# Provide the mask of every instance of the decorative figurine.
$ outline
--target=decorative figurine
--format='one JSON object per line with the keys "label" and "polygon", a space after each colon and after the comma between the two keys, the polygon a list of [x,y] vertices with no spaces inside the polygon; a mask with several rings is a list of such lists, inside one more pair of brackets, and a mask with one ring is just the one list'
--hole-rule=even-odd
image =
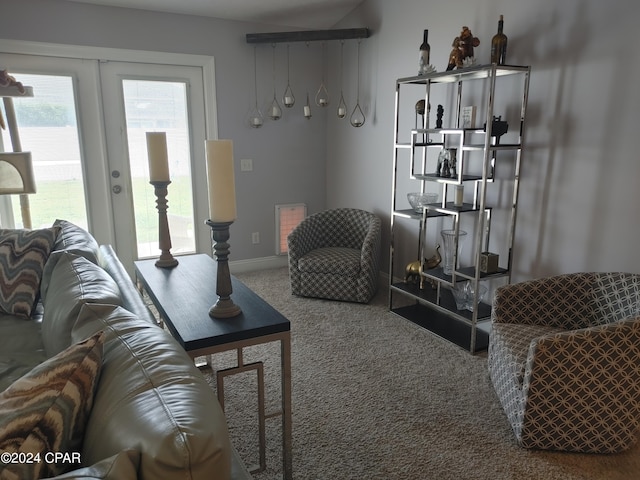
{"label": "decorative figurine", "polygon": [[442,128],[442,118],[444,113],[444,109],[442,105],[440,103],[437,108],[436,128],[438,129]]}
{"label": "decorative figurine", "polygon": [[409,283],[414,284],[421,282],[421,274],[422,270],[421,269],[420,260],[416,260],[409,263],[405,268],[405,272],[404,283],[409,284]]}
{"label": "decorative figurine", "polygon": [[[436,252],[432,257],[423,259],[425,264],[421,265],[420,260],[416,260],[406,265],[405,272],[404,283],[409,284],[409,283],[414,284],[419,283],[420,290],[424,289],[424,277],[421,273],[425,270],[435,269],[441,262],[442,258],[439,252],[440,248],[440,244],[436,244]],[[433,281],[431,281],[432,287],[436,287]]]}
{"label": "decorative figurine", "polygon": [[437,165],[436,174],[439,177],[444,177],[444,170],[445,162],[448,166],[449,156],[449,151],[445,148],[443,148],[440,152],[438,156],[438,161]]}
{"label": "decorative figurine", "polygon": [[474,53],[474,47],[479,46],[480,42],[479,37],[474,37],[468,26],[463,26],[460,36],[454,38],[452,45],[453,48],[450,54],[448,62],[447,71],[453,70],[455,68],[462,68],[473,64],[475,60]]}
{"label": "decorative figurine", "polygon": [[457,149],[455,148],[452,148],[448,149],[449,155],[450,178],[456,178],[457,176]]}

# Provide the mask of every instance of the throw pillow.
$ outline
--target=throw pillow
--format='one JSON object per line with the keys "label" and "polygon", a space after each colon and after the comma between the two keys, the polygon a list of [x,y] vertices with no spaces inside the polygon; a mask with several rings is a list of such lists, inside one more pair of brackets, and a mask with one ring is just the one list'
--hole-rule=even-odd
{"label": "throw pillow", "polygon": [[58,475],[77,466],[71,463],[47,461],[47,454],[56,453],[80,454],[86,423],[93,405],[93,400],[102,362],[104,333],[100,332],[72,346],[41,364],[0,393],[0,451],[24,455],[18,458],[37,460],[32,462],[0,463],[0,478],[33,479]]}
{"label": "throw pillow", "polygon": [[59,231],[58,227],[33,230],[14,230],[0,229],[0,312],[6,313],[29,319],[37,298],[44,266],[48,258]]}

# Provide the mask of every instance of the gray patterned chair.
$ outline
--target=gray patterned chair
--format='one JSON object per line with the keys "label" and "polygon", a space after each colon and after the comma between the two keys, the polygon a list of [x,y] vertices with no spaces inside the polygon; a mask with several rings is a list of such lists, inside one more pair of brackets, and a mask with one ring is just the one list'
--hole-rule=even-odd
{"label": "gray patterned chair", "polygon": [[497,394],[510,422],[518,442],[522,447],[579,452],[610,453],[625,450],[635,443],[640,429],[640,275],[624,273],[572,273],[504,286],[496,290],[493,302],[492,323],[488,356],[489,373]]}
{"label": "gray patterned chair", "polygon": [[292,294],[302,296],[366,303],[370,301],[377,289],[381,238],[381,220],[374,214],[363,210],[347,208],[340,208],[325,211],[311,215],[302,221],[288,236],[289,268]]}

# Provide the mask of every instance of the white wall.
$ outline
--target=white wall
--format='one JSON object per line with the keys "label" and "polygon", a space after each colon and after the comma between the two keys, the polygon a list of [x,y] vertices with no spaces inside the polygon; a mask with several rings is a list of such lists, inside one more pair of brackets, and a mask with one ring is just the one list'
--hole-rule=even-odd
{"label": "white wall", "polygon": [[567,0],[560,2],[553,0],[458,0],[443,2],[412,0],[368,0],[337,26],[342,28],[365,25],[373,29],[373,35],[363,46],[364,96],[367,100],[369,121],[360,129],[342,129],[334,118],[328,118],[327,147],[327,207],[352,205],[373,210],[385,219],[385,243],[389,240],[394,97],[395,79],[416,74],[417,50],[425,28],[430,31],[431,59],[440,71],[444,70],[453,39],[466,24],[482,42],[475,52],[480,62],[488,61],[490,40],[496,31],[498,14],[505,15],[505,32],[509,39],[507,62],[532,66],[525,153],[522,170],[519,211],[515,243],[514,280],[565,272],[591,270],[617,270],[640,272],[640,256],[637,251],[640,226],[638,211],[640,204],[640,161],[637,151],[637,110],[640,105],[640,94],[636,84],[640,73],[640,53],[633,41],[636,19],[623,0]]}
{"label": "white wall", "polygon": [[[465,24],[482,40],[475,54],[487,60],[490,40],[496,30],[498,14],[505,15],[505,32],[509,38],[508,62],[533,66],[515,252],[515,280],[556,273],[585,270],[620,270],[640,272],[640,260],[636,246],[640,231],[638,219],[640,164],[635,146],[636,110],[640,104],[638,87],[640,50],[634,45],[635,17],[626,0],[537,0],[453,0],[446,2],[415,0],[367,0],[336,27],[369,27],[374,35],[361,43],[361,99],[368,121],[361,129],[348,127],[332,113],[316,112],[312,121],[289,117],[255,131],[242,124],[252,96],[252,49],[243,41],[246,33],[286,29],[218,20],[67,3],[59,0],[0,0],[0,38],[213,55],[216,59],[219,137],[234,139],[237,158],[254,158],[255,174],[238,174],[239,218],[232,231],[234,260],[273,255],[272,235],[273,203],[306,201],[311,213],[326,207],[353,206],[371,210],[383,217],[385,245],[389,240],[394,94],[395,78],[413,75],[423,28],[429,28],[433,62],[443,71],[454,38]],[[356,42],[345,43],[344,89],[350,108],[354,107]],[[321,61],[311,62],[301,45],[301,62],[293,74],[313,88],[318,82]],[[339,43],[331,44],[328,83],[335,106],[339,87]],[[271,88],[269,46],[261,57],[261,87],[267,99]],[[250,245],[250,232],[260,230],[264,242],[257,247]],[[300,102],[305,86],[293,86]]]}
{"label": "white wall", "polygon": [[[245,34],[272,31],[274,27],[214,19],[90,5],[54,0],[0,0],[0,38],[38,42],[206,55],[215,57],[218,130],[219,137],[234,140],[238,205],[238,220],[231,226],[232,244],[231,257],[234,261],[275,255],[274,204],[306,202],[310,214],[325,207],[325,152],[326,124],[324,112],[316,110],[311,120],[304,119],[301,112],[305,87],[316,90],[320,83],[322,63],[313,62],[304,44],[291,44],[291,57],[292,72],[291,81],[297,100],[296,111],[286,110],[278,123],[267,119],[262,129],[251,129],[245,122],[254,98],[253,46],[246,44]],[[258,76],[260,104],[268,104],[273,97],[272,50],[270,45],[259,45],[258,50]],[[286,85],[286,49],[281,45],[277,50],[277,79],[280,96]],[[253,173],[239,172],[239,160],[243,158],[253,159]],[[260,245],[251,244],[251,232],[260,232]],[[0,39],[0,67],[10,67],[2,61],[2,43]]]}

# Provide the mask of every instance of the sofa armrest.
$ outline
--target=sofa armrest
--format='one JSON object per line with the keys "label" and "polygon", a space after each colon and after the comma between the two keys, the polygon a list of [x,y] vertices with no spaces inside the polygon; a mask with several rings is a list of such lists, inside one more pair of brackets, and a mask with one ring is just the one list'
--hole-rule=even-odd
{"label": "sofa armrest", "polygon": [[592,307],[591,302],[592,296],[593,274],[587,273],[572,273],[537,279],[503,286],[495,290],[493,301],[492,321],[500,323],[515,323],[540,325],[570,329],[586,328],[592,325]]}
{"label": "sofa armrest", "polygon": [[142,319],[155,324],[157,321],[145,303],[124,267],[113,249],[111,245],[101,245],[99,248],[98,260],[101,267],[113,278],[120,289],[120,295],[122,299],[122,306]]}

